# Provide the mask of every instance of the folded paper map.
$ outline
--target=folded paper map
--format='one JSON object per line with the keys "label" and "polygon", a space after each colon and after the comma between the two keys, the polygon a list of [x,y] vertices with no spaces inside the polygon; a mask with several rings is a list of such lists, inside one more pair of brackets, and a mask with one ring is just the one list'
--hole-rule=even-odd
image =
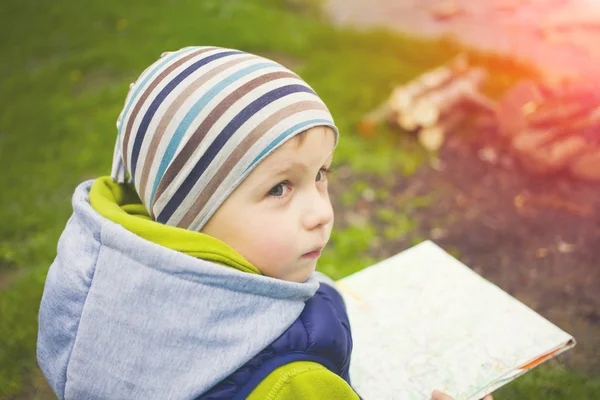
{"label": "folded paper map", "polygon": [[337,282],[347,304],[354,342],[350,371],[352,385],[364,400],[392,399],[411,400],[429,400],[434,389],[444,391],[456,400],[478,400],[539,364],[574,346],[575,339],[526,306],[472,271],[432,242],[426,241],[393,257],[345,278]]}

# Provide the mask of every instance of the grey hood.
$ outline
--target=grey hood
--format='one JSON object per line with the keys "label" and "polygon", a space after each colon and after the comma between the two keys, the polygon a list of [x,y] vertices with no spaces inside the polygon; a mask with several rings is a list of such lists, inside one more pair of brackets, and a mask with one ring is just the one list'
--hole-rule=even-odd
{"label": "grey hood", "polygon": [[317,273],[304,283],[295,283],[242,272],[180,253],[147,241],[99,215],[89,204],[89,192],[92,180],[78,186],[73,197],[73,212],[59,241],[57,255],[49,270],[39,313],[38,362],[59,399],[194,399],[228,376],[276,339],[294,322],[303,310],[305,303],[319,288],[319,279],[328,279]]}

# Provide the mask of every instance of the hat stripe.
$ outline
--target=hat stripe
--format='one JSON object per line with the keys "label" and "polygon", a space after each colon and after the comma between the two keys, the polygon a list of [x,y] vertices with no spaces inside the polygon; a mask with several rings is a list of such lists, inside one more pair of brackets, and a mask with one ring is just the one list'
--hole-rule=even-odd
{"label": "hat stripe", "polygon": [[[127,115],[137,96],[142,89],[153,76],[166,64],[170,62],[177,57],[190,52],[194,50],[194,48],[188,48],[173,53],[157,64],[157,66],[149,72],[139,84],[135,84],[135,89],[132,95],[130,96],[129,101],[124,110],[122,115]],[[118,137],[122,136],[123,124],[121,123],[118,128]]]}
{"label": "hat stripe", "polygon": [[211,62],[220,58],[236,54],[241,54],[241,51],[227,51],[215,54],[214,54],[197,61],[188,67],[168,83],[154,99],[150,106],[144,115],[136,134],[132,151],[130,166],[131,168],[131,175],[135,177],[135,175],[140,148],[148,127],[157,110],[164,100],[175,88],[181,82],[190,75],[201,67]]}
{"label": "hat stripe", "polygon": [[[239,87],[222,100],[205,118],[180,151],[166,171],[163,178],[160,182],[153,201],[149,203],[153,213],[159,204],[160,199],[169,186],[176,186],[185,178],[181,172],[187,162],[191,159],[196,160],[195,154],[206,136],[221,117],[235,104],[243,104],[249,100],[243,98],[254,90],[269,82],[279,79],[288,78],[299,78],[294,74],[288,71],[279,71],[262,74],[264,75],[256,77]],[[257,96],[248,95],[251,100]],[[175,182],[175,176],[179,176],[179,180]],[[175,191],[177,188],[169,188],[170,191]]]}
{"label": "hat stripe", "polygon": [[157,156],[163,136],[168,133],[167,130],[169,125],[179,110],[183,107],[185,102],[200,88],[211,79],[217,75],[226,71],[239,64],[257,58],[247,54],[243,57],[234,59],[219,65],[201,76],[186,87],[172,103],[164,114],[159,122],[146,152],[139,182],[139,190],[140,196],[143,200],[148,199],[146,192],[150,174],[155,175],[157,168],[154,161]]}
{"label": "hat stripe", "polygon": [[242,165],[238,165],[242,159],[261,137],[271,130],[275,125],[288,117],[300,112],[311,110],[315,110],[328,111],[323,103],[308,100],[288,105],[274,113],[263,121],[250,132],[232,152],[206,186],[200,195],[177,224],[177,226],[184,227],[192,227],[194,222],[198,215],[207,208],[215,206],[214,202],[212,198],[221,184],[225,181],[226,177],[235,170],[242,169],[247,173],[248,169]]}
{"label": "hat stripe", "polygon": [[[131,134],[133,130],[133,125],[142,107],[150,95],[157,86],[174,70],[189,60],[200,54],[216,49],[214,48],[201,48],[183,57],[172,64],[159,74],[150,84],[146,89],[140,98],[135,101],[136,105],[127,119],[126,127],[122,141],[122,145],[123,149],[122,154],[124,164],[127,166],[129,158],[129,143]],[[143,87],[141,84],[140,89]]]}
{"label": "hat stripe", "polygon": [[215,85],[210,89],[193,105],[175,131],[164,153],[157,172],[155,178],[149,202],[149,204],[152,204],[158,185],[162,178],[166,169],[172,160],[179,145],[186,131],[197,116],[207,105],[214,98],[227,87],[253,72],[270,67],[277,67],[278,64],[271,62],[266,62],[248,66],[229,76]]}
{"label": "hat stripe", "polygon": [[325,125],[330,124],[330,121],[323,119],[314,119],[312,120],[306,121],[295,125],[284,132],[267,146],[253,161],[250,165],[245,172],[253,168],[255,164],[271,152],[287,137],[292,134],[304,131],[316,126]]}
{"label": "hat stripe", "polygon": [[210,145],[200,159],[194,166],[189,174],[164,208],[157,217],[157,221],[165,223],[169,220],[179,205],[189,193],[197,180],[201,177],[203,173],[227,141],[240,126],[252,116],[269,104],[278,99],[293,93],[304,92],[316,94],[312,89],[305,85],[288,85],[273,90],[253,101],[237,115],[232,120]]}

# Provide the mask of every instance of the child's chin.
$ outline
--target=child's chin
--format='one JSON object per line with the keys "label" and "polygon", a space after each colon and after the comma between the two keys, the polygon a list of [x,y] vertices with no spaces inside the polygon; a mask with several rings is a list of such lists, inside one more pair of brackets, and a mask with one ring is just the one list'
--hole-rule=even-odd
{"label": "child's chin", "polygon": [[316,260],[312,260],[312,262],[307,265],[307,263],[299,267],[299,269],[292,274],[290,274],[289,279],[285,279],[293,282],[302,283],[308,280],[315,270],[316,268]]}

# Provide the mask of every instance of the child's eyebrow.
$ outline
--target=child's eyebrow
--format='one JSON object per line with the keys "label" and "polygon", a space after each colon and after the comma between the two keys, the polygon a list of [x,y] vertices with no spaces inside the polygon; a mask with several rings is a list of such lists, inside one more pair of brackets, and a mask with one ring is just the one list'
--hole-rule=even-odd
{"label": "child's eyebrow", "polygon": [[309,170],[310,166],[307,164],[295,161],[293,162],[288,162],[281,164],[280,164],[271,170],[273,172],[269,175],[279,175],[283,173],[287,172],[291,170],[298,169],[304,172],[308,170]]}
{"label": "child's eyebrow", "polygon": [[282,177],[288,172],[295,169],[299,169],[303,172],[306,172],[309,168],[309,166],[305,164],[296,162],[287,163],[275,165],[267,170],[261,177],[260,182],[258,187],[264,187],[262,186],[272,185],[276,179]]}
{"label": "child's eyebrow", "polygon": [[[275,175],[276,176],[294,169],[298,169],[304,172],[310,170],[312,165],[307,163],[295,161],[288,162],[282,163],[274,167],[271,171],[272,171],[271,176]],[[321,164],[326,164],[332,160],[333,156],[333,151],[325,159]]]}
{"label": "child's eyebrow", "polygon": [[[308,172],[311,168],[312,165],[296,161],[290,161],[277,164],[275,164],[269,171],[265,176],[263,180],[265,182],[269,181],[281,175],[283,175],[287,172],[294,170],[299,170],[303,172]],[[322,164],[326,164],[332,161],[333,155],[332,151],[327,157]]]}

